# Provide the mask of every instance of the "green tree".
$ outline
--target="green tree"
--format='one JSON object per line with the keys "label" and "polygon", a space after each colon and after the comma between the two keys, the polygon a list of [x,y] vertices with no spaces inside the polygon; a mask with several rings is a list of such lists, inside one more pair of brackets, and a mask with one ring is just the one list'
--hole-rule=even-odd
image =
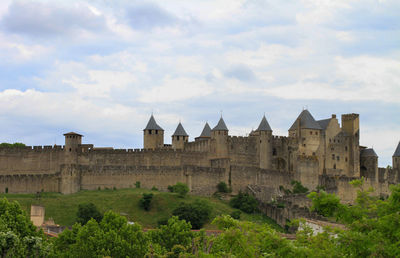
{"label": "green tree", "polygon": [[307,193],[309,189],[305,187],[301,184],[301,182],[294,180],[293,181],[292,179],[291,184],[293,187],[293,191],[291,191],[295,194],[300,193]]}
{"label": "green tree", "polygon": [[158,228],[154,230],[149,231],[148,235],[151,240],[151,249],[153,249],[149,251],[158,254],[165,254],[172,251],[173,247],[177,245],[183,246],[183,248],[187,250],[190,248],[194,235],[194,234],[191,230],[191,224],[183,220],[179,220],[179,218],[173,215],[168,221],[167,225],[162,225]]}
{"label": "green tree", "polygon": [[230,200],[230,205],[234,208],[240,209],[241,210],[247,213],[253,213],[257,210],[258,206],[258,203],[254,196],[250,195],[247,193],[246,193],[239,191],[238,195],[237,195]]}
{"label": "green tree", "polygon": [[307,197],[311,199],[312,203],[311,210],[315,211],[321,215],[328,217],[331,217],[335,215],[339,210],[341,205],[340,203],[340,199],[334,194],[330,194],[325,192],[326,191],[321,190],[320,192],[313,192],[307,195]]}
{"label": "green tree", "polygon": [[99,222],[102,220],[103,216],[98,210],[96,206],[92,203],[87,203],[83,204],[79,204],[78,208],[77,217],[77,222],[82,224],[83,225],[87,223],[92,218],[98,222]]}
{"label": "green tree", "polygon": [[149,211],[151,207],[151,203],[153,196],[153,194],[151,193],[143,193],[142,197],[139,201],[140,206],[144,209],[144,210]]}
{"label": "green tree", "polygon": [[5,198],[0,201],[0,253],[1,257],[41,257],[46,256],[52,251],[52,245],[48,242],[46,240],[42,231],[38,231],[26,215],[17,202],[9,202]]}
{"label": "green tree", "polygon": [[217,184],[217,188],[218,192],[223,193],[228,193],[230,189],[229,188],[225,182],[222,181]]}
{"label": "green tree", "polygon": [[104,216],[100,223],[93,219],[89,220],[84,226],[77,224],[74,225],[72,231],[66,229],[55,241],[55,249],[54,256],[61,257],[144,257],[148,250],[148,239],[138,224],[130,225],[125,218],[109,210]]}
{"label": "green tree", "polygon": [[189,189],[187,185],[183,183],[179,182],[173,186],[173,192],[178,194],[178,196],[182,198],[186,196],[186,195],[189,191]]}
{"label": "green tree", "polygon": [[200,229],[210,218],[212,210],[212,208],[206,201],[202,200],[196,200],[195,202],[191,203],[180,203],[180,205],[173,211],[173,215],[179,217],[179,219],[184,220],[190,223],[193,229]]}

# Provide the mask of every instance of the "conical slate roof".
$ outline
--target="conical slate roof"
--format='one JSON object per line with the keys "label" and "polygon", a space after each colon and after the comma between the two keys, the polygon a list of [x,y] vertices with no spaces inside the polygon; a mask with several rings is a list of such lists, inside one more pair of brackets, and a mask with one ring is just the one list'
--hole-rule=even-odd
{"label": "conical slate roof", "polygon": [[212,130],[213,131],[228,131],[228,129],[222,117],[221,117],[218,123]]}
{"label": "conical slate roof", "polygon": [[171,136],[189,136],[184,129],[181,123],[179,123],[173,135]]}
{"label": "conical slate roof", "polygon": [[206,121],[206,123],[199,137],[211,137],[211,129],[208,123]]}
{"label": "conical slate roof", "polygon": [[152,114],[150,118],[150,119],[145,129],[143,130],[163,130],[156,122]]}
{"label": "conical slate roof", "polygon": [[365,157],[378,157],[376,153],[373,148],[369,148],[361,150],[360,155],[360,156]]}
{"label": "conical slate roof", "polygon": [[394,155],[393,153],[393,157],[400,157],[400,141],[396,149]]}
{"label": "conical slate roof", "polygon": [[256,131],[272,131],[272,130],[265,116],[266,115],[264,115]]}
{"label": "conical slate roof", "polygon": [[289,130],[293,130],[297,129],[297,122],[299,119],[300,123],[300,128],[307,129],[316,129],[320,130],[322,129],[320,125],[315,120],[311,114],[308,110],[303,110],[298,117]]}

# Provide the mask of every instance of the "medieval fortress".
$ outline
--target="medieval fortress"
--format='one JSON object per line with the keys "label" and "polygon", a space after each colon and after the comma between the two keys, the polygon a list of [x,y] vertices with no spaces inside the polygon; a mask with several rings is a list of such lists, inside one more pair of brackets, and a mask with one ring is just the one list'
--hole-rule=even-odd
{"label": "medieval fortress", "polygon": [[164,145],[164,130],[157,123],[152,114],[144,131],[144,149],[126,149],[98,148],[90,144],[82,144],[82,135],[73,132],[65,134],[65,145],[0,148],[0,192],[19,193],[33,193],[44,191],[68,194],[87,189],[91,190],[109,188],[127,188],[135,186],[135,182],[140,181],[143,188],[154,187],[166,191],[168,186],[180,182],[186,183],[193,194],[210,195],[216,191],[216,186],[221,180],[230,185],[235,193],[240,190],[252,189],[257,192],[258,198],[268,201],[280,194],[280,187],[290,188],[291,180],[297,180],[312,191],[320,185],[330,192],[336,192],[344,202],[351,202],[355,196],[355,191],[347,182],[364,176],[367,186],[372,186],[378,195],[388,195],[389,185],[400,183],[400,142],[393,156],[393,168],[378,168],[378,157],[373,149],[359,146],[359,114],[344,114],[341,118],[341,126],[335,114],[325,120],[315,120],[308,110],[303,110],[288,131],[288,136],[275,136],[265,116],[261,120],[257,130],[250,132],[248,137],[229,136],[229,131],[222,117],[213,129],[206,123],[201,134],[192,143],[180,122],[172,136],[172,145]]}

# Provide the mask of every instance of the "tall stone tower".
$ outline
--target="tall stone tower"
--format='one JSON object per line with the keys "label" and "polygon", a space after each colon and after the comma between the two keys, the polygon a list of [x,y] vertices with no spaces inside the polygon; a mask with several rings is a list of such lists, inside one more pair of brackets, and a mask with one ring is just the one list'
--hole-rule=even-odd
{"label": "tall stone tower", "polygon": [[259,150],[260,168],[265,169],[271,169],[272,167],[272,130],[265,116],[266,115],[264,115],[256,131],[257,132],[259,133]]}
{"label": "tall stone tower", "polygon": [[189,135],[186,132],[183,127],[181,123],[179,123],[173,135],[172,136],[172,148],[176,150],[177,149],[184,149],[184,146],[185,142],[188,142]]}
{"label": "tall stone tower", "polygon": [[351,138],[348,149],[349,153],[348,158],[349,156],[349,175],[359,177],[360,175],[360,158],[359,135],[360,135],[359,128],[359,114],[350,113],[352,114],[342,114],[342,131],[348,134]]}
{"label": "tall stone tower", "polygon": [[215,142],[215,156],[218,158],[227,158],[228,156],[228,131],[229,131],[222,117],[222,115],[218,123],[212,130],[211,138],[216,141]]}
{"label": "tall stone tower", "polygon": [[400,171],[400,141],[392,157],[392,163],[393,169],[399,169]]}
{"label": "tall stone tower", "polygon": [[144,131],[144,149],[155,149],[162,148],[164,145],[164,131],[156,122],[152,114],[151,116],[148,123],[146,127],[143,131]]}
{"label": "tall stone tower", "polygon": [[318,122],[314,118],[309,111],[305,109],[300,114],[292,125],[289,130],[289,137],[293,137],[298,139],[299,147],[298,147],[300,155],[313,156],[317,155],[321,144],[321,133],[322,129]]}
{"label": "tall stone tower", "polygon": [[65,139],[65,144],[64,148],[65,156],[65,163],[69,164],[72,163],[76,163],[77,161],[77,156],[79,145],[82,144],[82,138],[83,136],[74,132],[70,132],[65,134],[64,133]]}

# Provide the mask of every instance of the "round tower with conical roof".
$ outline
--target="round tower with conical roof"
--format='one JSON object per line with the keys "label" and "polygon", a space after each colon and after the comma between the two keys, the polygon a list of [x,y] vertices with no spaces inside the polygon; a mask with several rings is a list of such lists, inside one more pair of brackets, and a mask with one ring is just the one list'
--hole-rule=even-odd
{"label": "round tower with conical roof", "polygon": [[265,169],[271,169],[272,167],[272,130],[265,116],[266,115],[264,115],[256,131],[259,135],[259,150],[260,168]]}
{"label": "round tower with conical roof", "polygon": [[399,142],[397,147],[392,157],[392,165],[393,169],[397,169],[400,170],[400,142]]}
{"label": "round tower with conical roof", "polygon": [[211,137],[214,141],[214,145],[215,147],[214,151],[217,158],[227,158],[228,156],[228,133],[229,131],[222,117],[222,115],[217,125],[212,129],[211,133]]}
{"label": "round tower with conical roof", "polygon": [[188,140],[189,136],[184,129],[180,121],[173,135],[172,136],[172,148],[176,150],[177,149],[184,149],[184,144],[189,141]]}
{"label": "round tower with conical roof", "polygon": [[162,148],[164,145],[164,131],[156,122],[152,114],[151,116],[148,123],[146,127],[143,131],[144,131],[144,149],[155,149]]}

